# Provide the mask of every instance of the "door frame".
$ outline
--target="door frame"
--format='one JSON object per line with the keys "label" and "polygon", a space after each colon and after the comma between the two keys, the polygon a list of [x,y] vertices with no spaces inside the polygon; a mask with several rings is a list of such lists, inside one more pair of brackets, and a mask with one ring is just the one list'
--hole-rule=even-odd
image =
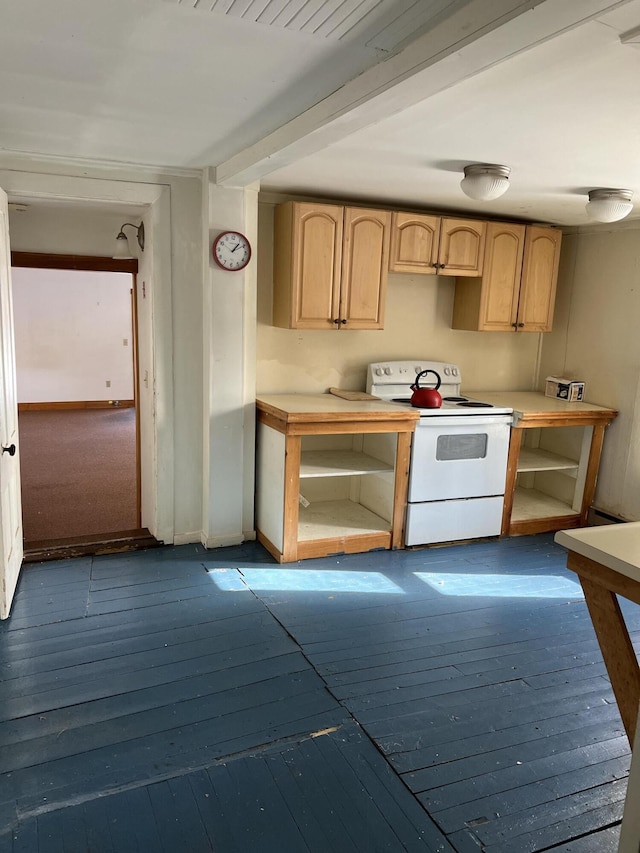
{"label": "door frame", "polygon": [[0,170],[0,183],[10,198],[31,199],[35,205],[41,200],[69,202],[80,208],[100,206],[106,208],[123,205],[134,205],[143,208],[146,239],[145,251],[139,257],[138,281],[146,287],[150,327],[151,341],[149,387],[153,390],[150,405],[141,408],[141,437],[142,523],[157,540],[166,544],[173,543],[175,536],[173,346],[171,191],[169,183],[143,182],[4,168]]}
{"label": "door frame", "polygon": [[141,529],[141,485],[139,379],[139,371],[137,341],[138,335],[137,301],[136,297],[137,285],[138,262],[136,258],[122,259],[108,257],[11,251],[11,266],[18,268],[69,270],[105,272],[121,272],[130,274],[132,278],[131,302],[132,344],[133,370],[133,390],[135,413],[136,490],[136,527]]}

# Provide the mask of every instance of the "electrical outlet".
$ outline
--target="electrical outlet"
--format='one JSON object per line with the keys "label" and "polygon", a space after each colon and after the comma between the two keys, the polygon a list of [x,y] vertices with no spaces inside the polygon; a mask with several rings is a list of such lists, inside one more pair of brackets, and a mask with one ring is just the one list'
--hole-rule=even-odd
{"label": "electrical outlet", "polygon": [[111,382],[110,380],[106,380],[106,387],[109,388],[111,387]]}
{"label": "electrical outlet", "polygon": [[123,340],[123,346],[128,346],[129,341],[127,340],[129,339],[125,338]]}

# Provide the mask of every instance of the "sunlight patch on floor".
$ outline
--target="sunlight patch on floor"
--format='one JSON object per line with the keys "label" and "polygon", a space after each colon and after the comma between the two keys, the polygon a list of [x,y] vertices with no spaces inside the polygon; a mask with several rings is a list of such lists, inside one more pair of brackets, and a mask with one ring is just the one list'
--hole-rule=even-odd
{"label": "sunlight patch on floor", "polygon": [[552,576],[460,573],[414,573],[416,577],[444,595],[462,596],[511,597],[581,599],[583,595],[580,585],[571,579],[559,576]]}
{"label": "sunlight patch on floor", "polygon": [[254,590],[267,591],[350,592],[376,594],[404,594],[402,588],[393,583],[383,573],[299,569],[242,568],[238,569],[212,569],[208,570],[213,580],[222,591],[239,591],[248,587]]}

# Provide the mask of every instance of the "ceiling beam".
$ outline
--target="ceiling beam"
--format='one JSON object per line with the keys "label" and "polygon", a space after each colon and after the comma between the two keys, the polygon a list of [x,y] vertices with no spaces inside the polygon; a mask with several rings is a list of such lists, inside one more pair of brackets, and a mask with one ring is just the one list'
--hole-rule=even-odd
{"label": "ceiling beam", "polygon": [[216,183],[228,186],[245,186],[282,167],[320,150],[347,137],[352,133],[410,107],[445,89],[529,48],[624,4],[629,0],[495,0],[470,0],[466,4],[410,43],[405,48],[346,83],[333,93],[263,138],[219,164],[215,169]]}

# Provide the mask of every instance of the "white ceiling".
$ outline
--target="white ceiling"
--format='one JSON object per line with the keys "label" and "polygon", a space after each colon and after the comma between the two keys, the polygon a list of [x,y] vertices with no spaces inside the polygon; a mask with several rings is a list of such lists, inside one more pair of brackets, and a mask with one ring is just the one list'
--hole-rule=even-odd
{"label": "white ceiling", "polygon": [[[587,190],[600,186],[633,189],[636,206],[630,218],[640,217],[640,43],[623,44],[619,36],[640,27],[640,0],[267,0],[109,0],[109,4],[84,0],[0,0],[0,149],[10,152],[177,168],[217,166],[220,181],[237,185],[259,178],[264,189],[578,225],[588,222],[584,209]],[[472,162],[500,162],[512,168],[511,187],[504,197],[485,205],[469,200],[458,187],[463,165]]]}

